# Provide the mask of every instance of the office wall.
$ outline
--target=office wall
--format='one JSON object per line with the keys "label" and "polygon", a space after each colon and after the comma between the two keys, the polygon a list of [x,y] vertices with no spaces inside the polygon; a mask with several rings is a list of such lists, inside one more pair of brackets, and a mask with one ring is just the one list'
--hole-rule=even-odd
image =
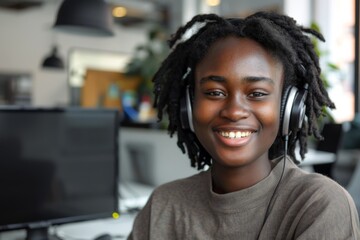
{"label": "office wall", "polygon": [[37,106],[49,106],[66,105],[69,101],[69,94],[67,84],[67,71],[52,71],[41,69],[40,66],[45,56],[49,55],[53,44],[56,43],[59,48],[59,55],[66,61],[68,53],[71,48],[78,47],[129,53],[139,44],[144,42],[146,38],[146,33],[145,29],[139,28],[125,28],[119,25],[114,27],[115,36],[105,38],[80,36],[63,33],[55,32],[52,28],[59,5],[59,1],[44,1],[46,3],[39,7],[32,8],[27,10],[15,11],[0,9],[0,73],[28,73],[32,74],[33,84],[32,94],[33,98],[33,104]]}

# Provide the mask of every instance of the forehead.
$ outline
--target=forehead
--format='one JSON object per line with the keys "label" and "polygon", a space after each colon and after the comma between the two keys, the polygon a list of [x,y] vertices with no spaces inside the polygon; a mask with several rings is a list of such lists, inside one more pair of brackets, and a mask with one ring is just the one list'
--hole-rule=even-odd
{"label": "forehead", "polygon": [[283,64],[268,50],[252,39],[241,37],[230,36],[216,41],[210,47],[202,60],[200,60],[196,67],[196,75],[211,74],[215,74],[218,72],[231,72],[239,75],[248,74],[246,75],[274,77],[282,81],[283,69]]}

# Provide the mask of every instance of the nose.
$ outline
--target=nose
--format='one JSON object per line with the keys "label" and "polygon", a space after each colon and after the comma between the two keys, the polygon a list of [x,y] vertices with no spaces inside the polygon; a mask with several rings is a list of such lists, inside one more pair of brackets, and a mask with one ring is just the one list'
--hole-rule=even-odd
{"label": "nose", "polygon": [[220,115],[222,118],[226,118],[233,122],[249,117],[250,113],[248,105],[244,96],[240,94],[239,95],[233,96],[229,96],[224,106],[224,108],[220,111]]}

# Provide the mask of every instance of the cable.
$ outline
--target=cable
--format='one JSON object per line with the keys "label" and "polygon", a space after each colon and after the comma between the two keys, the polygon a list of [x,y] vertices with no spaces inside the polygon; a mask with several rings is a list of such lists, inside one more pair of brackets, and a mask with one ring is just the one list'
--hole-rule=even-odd
{"label": "cable", "polygon": [[282,180],[285,170],[286,163],[288,150],[288,135],[285,135],[284,138],[285,145],[284,148],[284,154],[282,170],[281,175],[277,184],[274,190],[267,207],[264,219],[262,225],[257,238],[258,240],[261,233],[267,219],[270,213],[270,206],[272,202],[280,184]]}

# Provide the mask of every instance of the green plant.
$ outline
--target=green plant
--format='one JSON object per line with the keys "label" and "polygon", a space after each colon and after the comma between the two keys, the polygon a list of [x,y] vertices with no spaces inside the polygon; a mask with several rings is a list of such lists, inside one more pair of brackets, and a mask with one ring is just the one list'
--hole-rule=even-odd
{"label": "green plant", "polygon": [[125,74],[129,76],[139,76],[142,80],[138,92],[141,95],[145,95],[152,96],[152,90],[153,86],[152,82],[152,78],[159,67],[161,63],[168,53],[168,48],[166,42],[166,38],[167,34],[165,29],[159,26],[154,26],[148,33],[148,41],[145,43],[138,46],[135,50],[134,54],[132,58],[126,67]]}

